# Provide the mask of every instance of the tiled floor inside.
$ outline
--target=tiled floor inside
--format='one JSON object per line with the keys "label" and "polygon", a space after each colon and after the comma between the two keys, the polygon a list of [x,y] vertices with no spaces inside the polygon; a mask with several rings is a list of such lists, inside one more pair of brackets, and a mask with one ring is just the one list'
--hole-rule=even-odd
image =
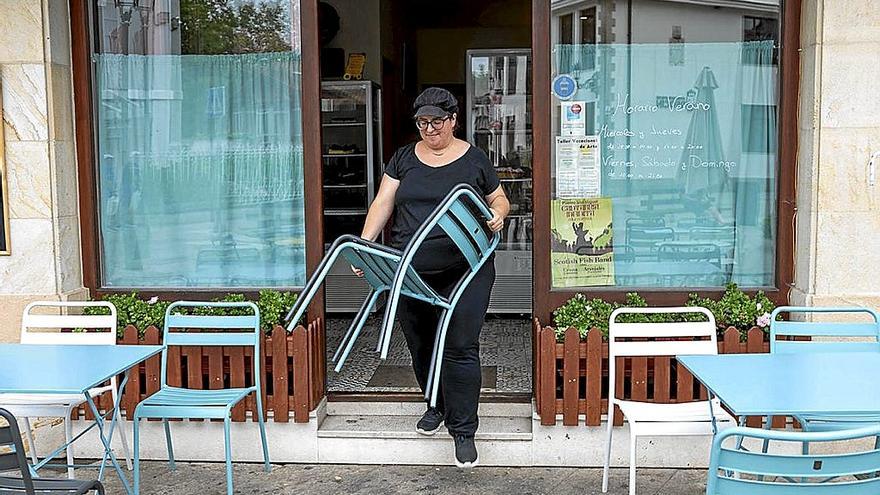
{"label": "tiled floor inside", "polygon": [[[415,392],[419,390],[411,367],[411,358],[399,326],[395,327],[387,360],[383,361],[375,351],[381,317],[381,313],[369,319],[341,372],[336,374],[331,359],[351,322],[351,315],[333,315],[327,320],[328,388],[330,392]],[[502,318],[489,315],[480,334],[483,392],[518,393],[529,393],[531,389],[532,350],[530,321],[526,318]]]}

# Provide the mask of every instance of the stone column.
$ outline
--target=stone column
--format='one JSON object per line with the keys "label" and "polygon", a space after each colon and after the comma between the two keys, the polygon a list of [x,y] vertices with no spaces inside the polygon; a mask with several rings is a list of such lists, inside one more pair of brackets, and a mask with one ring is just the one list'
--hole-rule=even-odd
{"label": "stone column", "polygon": [[799,153],[797,233],[795,286],[792,295],[792,303],[820,306],[839,305],[860,305],[880,308],[880,183],[869,185],[868,164],[871,155],[880,151],[880,11],[873,0],[803,0],[802,50],[799,128]]}
{"label": "stone column", "polygon": [[76,161],[74,144],[68,3],[64,0],[25,1],[21,0],[0,0],[0,79],[2,95],[11,242],[11,256],[0,256],[0,341],[17,341],[21,310],[29,301],[42,299],[59,300],[82,299],[88,295],[82,280]]}

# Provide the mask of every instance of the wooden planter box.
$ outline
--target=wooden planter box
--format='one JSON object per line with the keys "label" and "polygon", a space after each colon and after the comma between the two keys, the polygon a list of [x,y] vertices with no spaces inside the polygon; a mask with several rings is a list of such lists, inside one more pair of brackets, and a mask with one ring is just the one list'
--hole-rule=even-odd
{"label": "wooden planter box", "polygon": [[[581,341],[577,330],[573,328],[566,329],[564,342],[557,342],[555,330],[550,327],[543,327],[536,318],[533,325],[534,394],[542,425],[551,426],[557,424],[557,416],[561,414],[563,426],[576,426],[583,417],[587,426],[599,426],[608,406],[608,345],[597,328],[590,331],[585,341]],[[684,367],[669,357],[618,358],[617,370],[624,370],[617,375],[617,397],[660,403],[678,403],[707,398],[707,392]],[[726,330],[718,341],[719,353],[769,353],[769,343],[764,332],[758,327],[751,328],[742,340],[740,330],[732,327]],[[615,410],[614,425],[623,425],[622,412]],[[749,426],[761,426],[761,419],[757,417],[748,419]],[[782,426],[787,418],[774,418],[774,426]]]}
{"label": "wooden planter box", "polygon": [[[296,423],[309,422],[309,413],[316,408],[324,393],[324,343],[323,320],[314,320],[307,327],[297,326],[289,335],[283,327],[276,325],[270,335],[263,335],[261,342],[262,396],[265,416],[271,411],[274,422],[288,422],[292,415]],[[217,389],[231,387],[244,387],[253,385],[252,348],[208,346],[173,346],[168,350],[168,383],[172,386],[200,389]],[[161,356],[154,356],[132,371],[120,405],[128,418],[133,416],[135,405],[158,390],[160,385]],[[128,345],[161,345],[161,331],[151,325],[142,334],[134,326],[128,326],[117,343]],[[233,409],[232,420],[238,422],[257,419],[255,401],[252,394]],[[103,411],[112,406],[111,395],[107,393],[98,398],[96,405]],[[75,419],[80,413],[91,419],[91,413],[85,408],[72,414]]]}

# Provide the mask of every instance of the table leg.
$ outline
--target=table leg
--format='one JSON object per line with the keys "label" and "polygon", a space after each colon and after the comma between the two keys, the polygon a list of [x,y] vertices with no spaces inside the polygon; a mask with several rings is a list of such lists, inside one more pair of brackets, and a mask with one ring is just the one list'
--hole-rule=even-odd
{"label": "table leg", "polygon": [[130,370],[128,370],[119,387],[119,391],[111,415],[110,425],[106,436],[105,437],[104,419],[96,407],[92,398],[88,392],[84,394],[87,402],[95,417],[95,423],[99,431],[99,436],[104,447],[104,452],[101,462],[98,479],[102,481],[104,470],[108,456],[128,495],[132,495],[132,491],[127,479],[112,450],[111,443],[113,432],[115,428],[117,415],[114,413],[120,404],[124,389],[129,377]]}

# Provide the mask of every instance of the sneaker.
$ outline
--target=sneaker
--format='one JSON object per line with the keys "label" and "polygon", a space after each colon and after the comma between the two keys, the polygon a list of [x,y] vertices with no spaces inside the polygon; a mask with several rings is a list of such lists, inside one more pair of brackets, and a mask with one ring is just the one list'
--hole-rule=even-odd
{"label": "sneaker", "polygon": [[416,431],[420,434],[430,436],[435,434],[440,428],[444,421],[444,414],[440,412],[435,408],[428,408],[416,425]]}
{"label": "sneaker", "polygon": [[478,463],[478,457],[474,439],[474,436],[456,435],[454,437],[455,455],[455,463],[458,468],[470,468],[475,467]]}

